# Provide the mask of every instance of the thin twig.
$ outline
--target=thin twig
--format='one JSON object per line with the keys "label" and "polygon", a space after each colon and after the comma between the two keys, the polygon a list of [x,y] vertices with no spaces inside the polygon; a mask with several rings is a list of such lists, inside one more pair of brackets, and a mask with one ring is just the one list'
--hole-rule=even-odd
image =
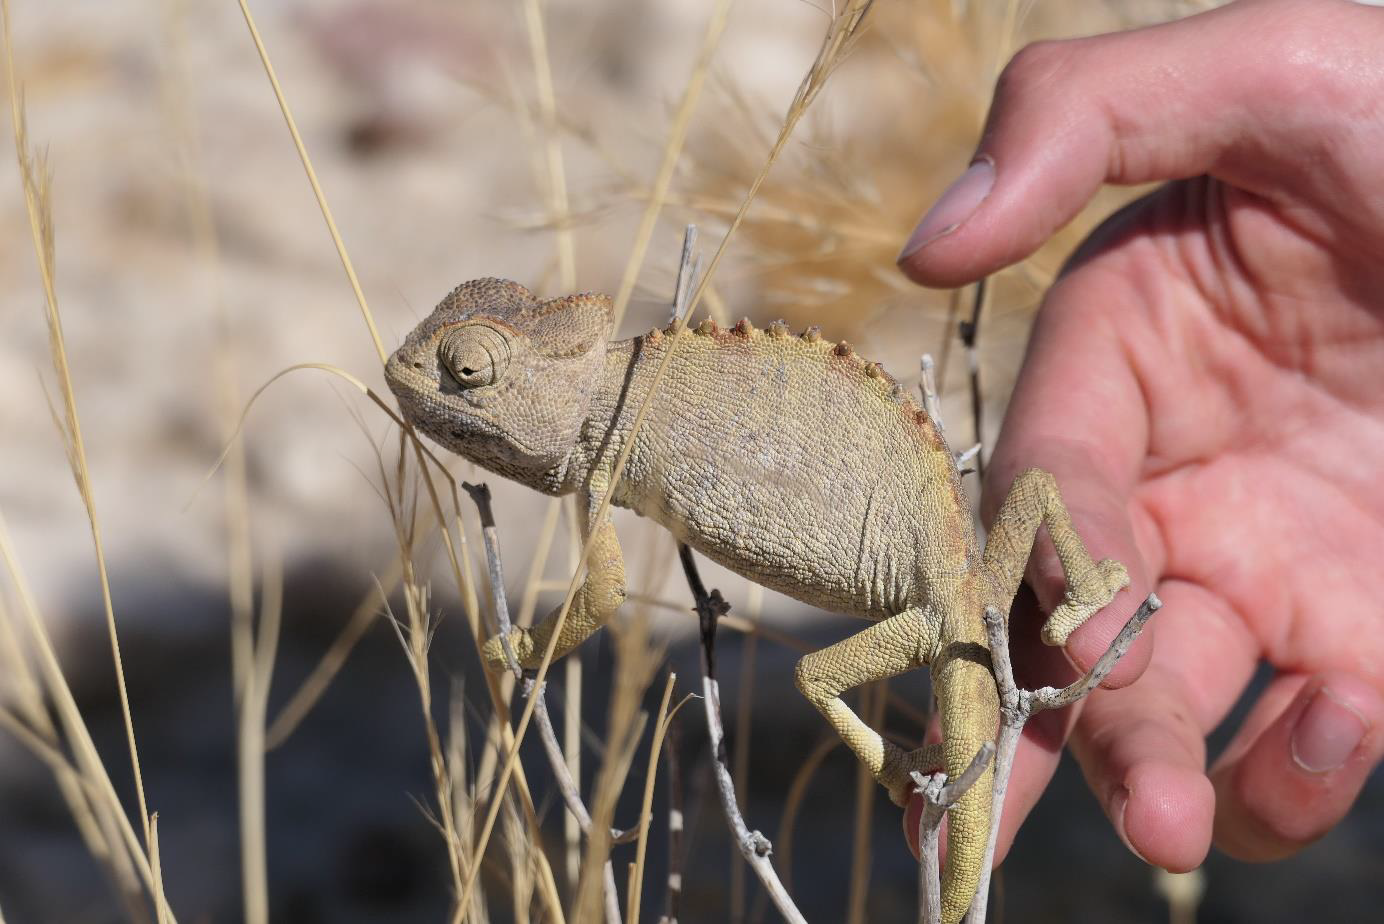
{"label": "thin twig", "polygon": [[[550,718],[543,689],[535,686],[532,678],[525,677],[514,653],[510,640],[511,625],[496,526],[488,484],[463,482],[462,486],[476,505],[480,520],[501,644],[510,672],[520,686],[523,696],[536,698],[534,716],[538,724],[542,744],[567,809],[577,820],[583,833],[589,836],[592,819],[570,774]],[[603,872],[605,911],[607,924],[618,924],[621,920],[617,889],[612,862],[607,858]],[[631,831],[612,830],[611,837],[617,844],[637,837],[637,827]]]}
{"label": "thin twig", "polygon": [[739,809],[726,753],[718,683],[715,677],[714,645],[716,621],[730,609],[718,590],[707,592],[689,547],[679,542],[679,554],[689,586],[692,590],[701,627],[703,688],[713,767],[723,810],[740,853],[756,874],[781,914],[791,924],[807,924],[805,919],[782,884],[770,860],[773,845],[759,830],[749,830]]}
{"label": "thin twig", "polygon": [[924,410],[936,426],[939,432],[945,435],[945,426],[941,414],[939,396],[936,383],[936,363],[930,353],[923,353],[920,359],[920,371],[919,388],[922,397]]}
{"label": "thin twig", "polygon": [[1047,709],[1061,708],[1079,701],[1096,688],[1127,652],[1147,622],[1162,605],[1156,594],[1150,593],[1103,654],[1085,675],[1062,689],[1045,686],[1036,690],[1019,689],[1015,681],[1009,651],[1007,619],[994,607],[986,607],[984,618],[1000,702],[1000,725],[998,734],[991,828],[981,871],[981,877],[968,917],[970,924],[984,924],[987,909],[989,885],[1000,820],[1016,749],[1023,727],[1033,713]]}
{"label": "thin twig", "polygon": [[[974,440],[978,443],[984,444],[983,425],[983,403],[981,390],[978,352],[976,347],[982,310],[985,303],[988,286],[988,277],[982,277],[976,284],[973,300],[971,320],[961,322],[959,326],[960,337],[965,347],[968,364],[973,421]],[[984,462],[982,453],[977,453],[975,461],[977,474],[982,481],[984,476]]]}
{"label": "thin twig", "polygon": [[990,764],[997,750],[993,742],[984,742],[968,766],[955,781],[948,782],[944,771],[926,775],[914,770],[911,775],[923,802],[923,808],[919,819],[918,834],[920,874],[919,879],[919,924],[940,924],[941,906],[939,837],[941,822],[946,812],[978,781]]}
{"label": "thin twig", "polygon": [[[756,677],[758,636],[750,633],[741,648],[741,658],[737,696],[734,736],[733,780],[738,792],[748,791],[748,779],[755,675]],[[743,922],[745,918],[745,866],[733,859],[731,871],[731,917],[733,922]],[[747,606],[751,613],[750,622],[756,622],[762,605],[762,588],[755,583],[748,587]]]}

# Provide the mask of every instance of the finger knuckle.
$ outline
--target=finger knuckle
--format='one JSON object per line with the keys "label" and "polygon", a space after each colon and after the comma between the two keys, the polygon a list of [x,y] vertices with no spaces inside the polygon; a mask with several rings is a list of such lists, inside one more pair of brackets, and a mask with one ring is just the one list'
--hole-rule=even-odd
{"label": "finger knuckle", "polygon": [[1017,52],[1002,71],[998,83],[997,96],[1024,94],[1048,87],[1074,71],[1078,43],[1068,40],[1044,40],[1027,44]]}

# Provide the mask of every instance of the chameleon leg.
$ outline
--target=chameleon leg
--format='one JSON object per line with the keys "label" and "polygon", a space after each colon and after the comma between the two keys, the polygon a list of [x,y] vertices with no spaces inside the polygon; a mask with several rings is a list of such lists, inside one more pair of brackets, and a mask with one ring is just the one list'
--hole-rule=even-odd
{"label": "chameleon leg", "polygon": [[1041,638],[1049,645],[1063,646],[1071,633],[1091,615],[1109,603],[1129,582],[1126,568],[1113,558],[1095,562],[1076,533],[1053,476],[1042,469],[1031,468],[1020,473],[1014,481],[989,532],[983,555],[984,566],[999,590],[1003,601],[1011,601],[1022,578],[1039,526],[1044,525],[1054,543],[1066,580],[1066,590],[1062,601],[1044,624]]}
{"label": "chameleon leg", "polygon": [[882,738],[839,698],[841,693],[860,685],[900,674],[925,664],[936,649],[939,633],[936,619],[918,608],[887,618],[853,636],[824,649],[806,655],[798,663],[794,677],[799,690],[816,707],[883,786],[887,787],[895,804],[904,805],[911,785],[910,771],[940,768],[942,761],[941,745],[934,745],[907,752]]}
{"label": "chameleon leg", "polygon": [[[592,546],[588,560],[588,574],[573,599],[554,652],[554,660],[565,655],[605,624],[625,601],[626,591],[623,557],[616,533],[607,517],[591,531],[589,541]],[[539,624],[531,629],[515,627],[510,631],[510,642],[520,666],[526,668],[538,668],[551,637],[559,610],[555,609]],[[505,670],[506,662],[499,635],[486,641],[482,651],[485,662],[493,669]]]}

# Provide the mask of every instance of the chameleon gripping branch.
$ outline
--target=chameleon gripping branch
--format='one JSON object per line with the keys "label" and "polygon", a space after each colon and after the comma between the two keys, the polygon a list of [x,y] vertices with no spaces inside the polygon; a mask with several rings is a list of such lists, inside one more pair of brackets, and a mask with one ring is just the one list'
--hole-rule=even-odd
{"label": "chameleon gripping branch", "polygon": [[919,890],[919,924],[936,924],[940,920],[941,904],[939,856],[939,834],[943,817],[980,778],[989,767],[995,752],[995,744],[986,741],[968,767],[955,781],[948,782],[945,773],[941,771],[928,775],[913,770],[911,777],[924,805],[918,824],[919,863],[920,867]]}
{"label": "chameleon gripping branch", "polygon": [[[1052,475],[1033,468],[1016,477],[983,546],[977,536],[951,449],[930,416],[893,378],[843,343],[828,343],[814,327],[795,337],[781,322],[760,330],[745,320],[726,330],[707,320],[690,331],[678,324],[625,340],[612,340],[610,299],[590,293],[542,301],[515,282],[483,278],[457,287],[408,337],[387,363],[386,378],[411,426],[483,467],[550,495],[577,493],[588,571],[569,603],[532,629],[512,629],[507,639],[520,666],[535,667],[574,648],[616,614],[626,596],[623,554],[608,512],[613,503],[654,519],[690,547],[747,578],[818,608],[855,616],[873,623],[857,635],[801,659],[796,684],[898,804],[905,803],[915,770],[961,775],[984,742],[995,739],[1000,710],[982,614],[988,606],[1007,612],[1039,528],[1045,526],[1064,569],[1067,591],[1043,628],[1043,641],[1057,646],[1128,584],[1125,568],[1115,560],[1094,561],[1077,535]],[[883,739],[846,705],[841,694],[863,684],[906,672],[930,664],[943,730],[942,743],[908,752]],[[959,923],[977,889],[990,822],[990,770],[951,810],[942,897],[945,924]],[[497,637],[482,652],[493,669],[505,669],[506,653]]]}
{"label": "chameleon gripping branch", "polygon": [[1086,697],[1104,680],[1128,651],[1151,617],[1163,604],[1155,593],[1150,593],[1096,662],[1085,675],[1061,689],[1046,686],[1035,690],[1020,689],[1015,682],[1009,651],[1008,618],[995,607],[986,607],[983,617],[992,655],[993,670],[1000,701],[1000,725],[996,743],[997,751],[991,827],[983,862],[981,879],[967,919],[970,924],[984,924],[987,912],[988,888],[996,846],[999,824],[1015,753],[1025,723],[1036,712],[1068,706]]}

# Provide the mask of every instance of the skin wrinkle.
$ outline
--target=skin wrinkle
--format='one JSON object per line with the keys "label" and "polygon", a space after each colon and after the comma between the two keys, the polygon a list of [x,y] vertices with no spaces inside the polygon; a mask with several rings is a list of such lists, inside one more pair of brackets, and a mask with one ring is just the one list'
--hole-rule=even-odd
{"label": "skin wrinkle", "polygon": [[[1233,700],[1217,702],[1206,689],[1203,679],[1208,670],[1231,671],[1238,673],[1241,685],[1250,681],[1261,652],[1262,640],[1246,629],[1244,621],[1230,606],[1218,605],[1214,597],[1204,586],[1170,574],[1164,582],[1183,583],[1182,596],[1194,591],[1201,599],[1193,615],[1190,611],[1187,616],[1196,620],[1196,633],[1203,639],[1204,649],[1198,657],[1170,663],[1159,671],[1168,679],[1170,695],[1190,705],[1195,713],[1187,718],[1186,724],[1197,729],[1199,737],[1207,734],[1220,724],[1234,706]],[[1233,664],[1244,665],[1238,671]]]}
{"label": "skin wrinkle", "polygon": [[[1167,537],[1168,523],[1182,517],[1176,506],[1188,493],[1186,482],[1214,476],[1199,465],[1145,487],[1141,503],[1163,535],[1163,542],[1179,552],[1161,568],[1165,581],[1181,579],[1203,589],[1209,596],[1211,587],[1230,604],[1241,621],[1257,629],[1255,659],[1260,651],[1282,669],[1310,669],[1321,657],[1322,638],[1313,633],[1303,615],[1313,602],[1311,597],[1303,598],[1305,591],[1292,585],[1288,594],[1271,596],[1271,603],[1244,594],[1202,549]],[[1314,542],[1327,551],[1339,540],[1338,533],[1359,534],[1354,527],[1317,534],[1314,520],[1294,512],[1283,515],[1265,514],[1262,518],[1271,524],[1285,518],[1303,524],[1314,533],[1300,537],[1311,546]],[[1359,507],[1354,493],[1327,478],[1318,478],[1313,494],[1323,490],[1361,512],[1368,522],[1384,534],[1384,519]],[[1243,462],[1223,458],[1220,464],[1233,469],[1261,469],[1263,461]],[[1250,592],[1265,593],[1260,570],[1244,577]],[[1243,542],[1231,535],[1223,535],[1220,544],[1230,556]],[[1280,572],[1303,567],[1303,563],[1287,561],[1278,564]],[[1350,527],[1344,519],[1332,516],[1331,521]],[[1295,470],[1285,478],[1301,480]],[[1249,526],[1248,532],[1271,527]],[[1266,476],[1260,472],[1255,478],[1262,481]],[[1172,499],[1171,505],[1159,497]],[[1353,579],[1348,573],[1342,579]]]}

